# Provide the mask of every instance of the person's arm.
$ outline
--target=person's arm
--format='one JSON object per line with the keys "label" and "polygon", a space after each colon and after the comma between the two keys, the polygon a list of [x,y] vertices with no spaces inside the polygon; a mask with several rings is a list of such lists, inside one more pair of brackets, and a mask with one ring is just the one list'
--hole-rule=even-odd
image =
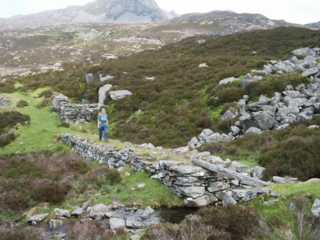
{"label": "person's arm", "polygon": [[100,118],[98,114],[97,123],[97,128],[100,128]]}

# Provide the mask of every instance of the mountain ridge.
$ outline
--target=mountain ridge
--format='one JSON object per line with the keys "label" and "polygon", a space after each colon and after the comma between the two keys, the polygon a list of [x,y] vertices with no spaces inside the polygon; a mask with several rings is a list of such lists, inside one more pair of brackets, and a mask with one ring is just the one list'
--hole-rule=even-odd
{"label": "mountain ridge", "polygon": [[98,23],[141,23],[160,22],[169,18],[168,14],[159,7],[155,0],[97,0],[82,6],[71,6],[63,9],[51,10],[41,12],[27,15],[20,15],[8,18],[0,18],[0,30],[7,30],[27,28],[36,28],[46,26],[54,26],[66,24]]}

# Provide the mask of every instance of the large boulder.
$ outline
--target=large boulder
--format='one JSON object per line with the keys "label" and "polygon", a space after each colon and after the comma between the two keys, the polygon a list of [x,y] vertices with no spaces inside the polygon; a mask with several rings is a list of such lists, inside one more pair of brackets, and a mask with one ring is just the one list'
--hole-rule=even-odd
{"label": "large boulder", "polygon": [[204,129],[201,133],[198,138],[201,144],[212,144],[224,142],[229,142],[233,140],[233,137],[226,134],[214,132],[212,130],[208,129]]}
{"label": "large boulder", "polygon": [[27,218],[27,222],[32,225],[36,225],[39,224],[45,220],[48,216],[48,214],[39,214],[31,216],[28,220]]}
{"label": "large boulder", "polygon": [[126,223],[124,219],[123,218],[113,217],[111,219],[110,217],[109,224],[110,222],[110,227],[112,230],[116,230],[123,229],[126,227]]}
{"label": "large boulder", "polygon": [[99,96],[98,95],[98,100],[99,106],[103,106],[107,97],[107,93],[112,89],[112,85],[111,84],[107,84],[99,88],[98,94]]}
{"label": "large boulder", "polygon": [[318,67],[315,67],[308,69],[303,72],[302,75],[304,77],[309,77],[314,76],[318,74],[320,70]]}
{"label": "large boulder", "polygon": [[246,135],[253,134],[258,135],[263,133],[264,132],[260,129],[255,127],[250,127],[245,133]]}
{"label": "large boulder", "polygon": [[103,204],[99,204],[88,208],[89,217],[93,219],[100,220],[104,218],[110,217],[112,216],[112,212],[110,207]]}
{"label": "large boulder", "polygon": [[120,90],[116,91],[110,91],[109,96],[110,94],[111,99],[116,101],[119,100],[123,99],[132,95],[132,92],[131,92],[127,90]]}
{"label": "large boulder", "polygon": [[262,130],[269,130],[275,127],[275,126],[277,122],[276,122],[274,113],[270,111],[263,111],[252,114],[255,122],[256,122],[258,127]]}

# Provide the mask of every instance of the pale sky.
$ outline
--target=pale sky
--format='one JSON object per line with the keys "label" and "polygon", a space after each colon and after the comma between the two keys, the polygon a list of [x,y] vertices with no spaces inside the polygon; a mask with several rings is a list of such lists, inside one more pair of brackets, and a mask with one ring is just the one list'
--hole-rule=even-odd
{"label": "pale sky", "polygon": [[[260,13],[272,19],[283,19],[289,22],[298,23],[307,23],[320,21],[320,0],[156,0],[161,8],[168,10],[173,10],[180,14],[192,12],[206,12],[216,10],[230,10],[241,13],[245,12],[250,13]],[[81,5],[91,1],[89,0],[0,0],[0,17],[7,17],[15,15],[33,13],[45,10],[57,9],[72,5]]]}

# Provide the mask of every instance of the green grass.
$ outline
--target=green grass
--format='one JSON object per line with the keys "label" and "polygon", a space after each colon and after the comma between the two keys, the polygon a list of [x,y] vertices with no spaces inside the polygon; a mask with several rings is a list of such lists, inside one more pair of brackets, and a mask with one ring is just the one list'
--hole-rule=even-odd
{"label": "green grass", "polygon": [[[157,207],[174,207],[183,205],[183,201],[179,198],[167,188],[162,185],[159,181],[151,179],[149,175],[145,173],[141,172],[137,173],[131,172],[126,172],[129,173],[124,175],[121,183],[111,187],[106,186],[101,188],[101,196],[98,195],[95,200],[96,203],[100,203],[109,204],[114,200],[115,200],[127,205],[139,206],[148,207],[146,206]],[[143,188],[139,189],[137,184],[146,184]]]}
{"label": "green grass", "polygon": [[272,190],[282,195],[287,196],[295,195],[300,194],[308,194],[316,198],[320,198],[320,181],[316,181],[318,182],[310,182],[295,184],[272,185]]}
{"label": "green grass", "polygon": [[52,152],[65,150],[66,149],[62,144],[58,143],[57,139],[58,135],[69,130],[70,130],[59,126],[60,122],[57,115],[49,110],[49,108],[38,108],[37,106],[41,100],[33,97],[28,94],[20,93],[15,93],[7,95],[13,100],[13,105],[20,100],[24,100],[28,102],[29,106],[22,109],[17,109],[14,107],[10,108],[18,111],[31,117],[31,121],[30,125],[20,127],[17,131],[18,136],[16,140],[7,146],[0,149],[0,155],[22,154],[34,152],[40,152],[47,151]]}

